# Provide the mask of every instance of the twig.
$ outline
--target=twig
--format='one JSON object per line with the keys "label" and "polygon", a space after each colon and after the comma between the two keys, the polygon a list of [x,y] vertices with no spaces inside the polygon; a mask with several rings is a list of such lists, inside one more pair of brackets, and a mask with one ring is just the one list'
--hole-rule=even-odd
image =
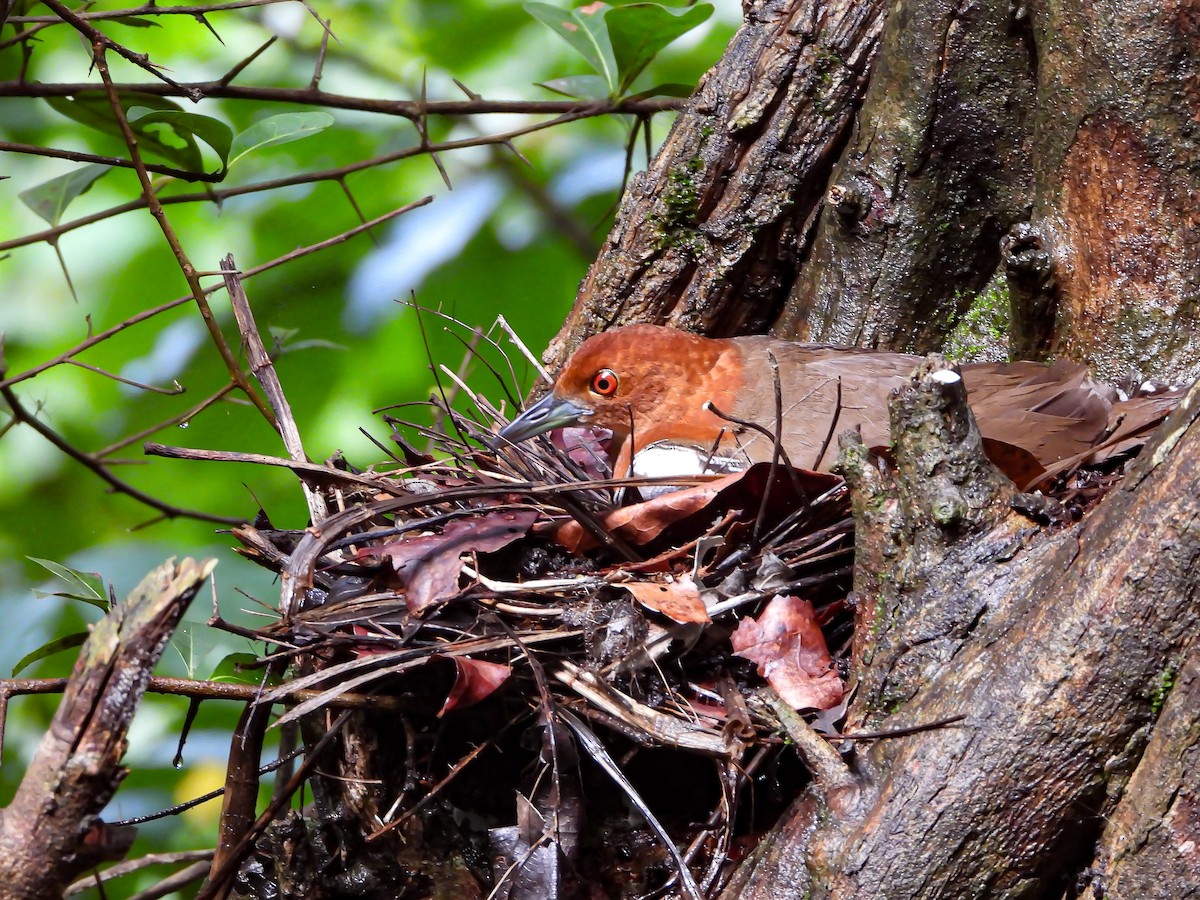
{"label": "twig", "polygon": [[92,45],[95,58],[102,58],[105,50],[111,49],[123,58],[142,69],[172,88],[180,91],[191,100],[199,100],[201,95],[185,88],[161,72],[158,67],[151,63],[145,54],[136,54],[108,37],[82,19],[58,0],[42,0],[43,4],[54,12],[64,21],[76,29]]}
{"label": "twig", "polygon": [[[262,182],[197,193],[181,194],[158,198],[157,202],[162,206],[184,203],[205,202],[221,202],[232,197],[248,195],[291,186],[337,180],[358,172],[410,158],[433,153],[487,145],[534,133],[585,117],[582,113],[562,115],[552,120],[531,124],[499,135],[452,140],[426,146],[409,147],[366,160],[316,172],[286,176]],[[147,208],[147,201],[143,197],[57,226],[7,241],[0,241],[0,251],[41,242],[51,242],[63,234],[80,227],[110,218],[123,213]]]}
{"label": "twig", "polygon": [[[234,0],[230,2],[197,5],[159,6],[154,3],[148,3],[140,6],[113,10],[76,12],[76,17],[82,21],[93,21],[113,19],[123,19],[140,16],[201,15],[216,12],[258,7],[292,1],[290,0]],[[7,19],[10,23],[31,24],[62,24],[66,21],[58,16],[32,16],[11,16]]]}
{"label": "twig", "polygon": [[215,392],[188,409],[137,432],[92,453],[93,458],[100,459],[169,427],[189,421],[201,412],[216,403],[235,389],[233,383],[227,383]]}
{"label": "twig", "polygon": [[[261,413],[273,429],[278,428],[273,412],[263,399],[253,388],[224,337],[208,302],[197,271],[187,256],[158,198],[142,160],[137,140],[133,132],[108,69],[105,52],[109,42],[105,39],[97,39],[93,46],[93,57],[108,94],[113,113],[124,139],[141,184],[143,197],[172,251],[190,289],[212,341],[234,382]],[[49,0],[49,4],[62,5],[56,0]]]}
{"label": "twig", "polygon": [[[293,462],[308,462],[295,419],[275,368],[262,340],[232,254],[228,254],[221,262],[225,285],[246,351],[250,370],[259,383],[275,415],[275,425]],[[311,522],[316,523],[328,518],[328,510],[325,500],[321,493],[302,481],[301,486],[305,496]]]}
{"label": "twig", "polygon": [[852,785],[855,780],[849,768],[838,753],[790,706],[769,686],[763,686],[757,689],[758,696],[771,707],[819,786],[826,794],[835,789]]}
{"label": "twig", "polygon": [[129,727],[151,673],[188,606],[217,562],[184,559],[177,565],[171,560],[155,569],[96,625],[85,643],[52,722],[0,823],[0,881],[8,897],[43,897],[60,895],[67,883],[98,863],[123,856],[134,838],[131,830],[107,827],[97,818],[123,778],[120,763]]}
{"label": "twig", "polygon": [[241,518],[220,516],[198,511],[189,510],[166,503],[144,492],[114,475],[105,463],[76,448],[53,429],[26,410],[10,387],[0,386],[0,394],[7,403],[15,420],[27,425],[62,452],[91,470],[115,490],[132,498],[157,511],[167,518],[185,517],[227,525],[237,525],[245,520]]}
{"label": "twig", "polygon": [[[71,358],[131,327],[191,301],[193,296],[188,294],[136,314],[105,330],[93,335],[66,351],[47,361],[6,379],[0,378],[0,389],[6,388],[33,377],[57,365],[62,364]],[[343,242],[372,227],[407,212],[425,205],[432,201],[432,196],[426,196],[332,237],[308,246],[299,248],[265,263],[250,268],[242,273],[242,278],[246,279],[292,261]],[[207,296],[223,288],[223,284],[204,289]]]}
{"label": "twig", "polygon": [[[118,157],[107,156],[78,151],[62,150],[55,148],[4,141],[0,141],[0,152],[9,152],[123,168],[132,169],[136,167],[131,161]],[[195,172],[160,164],[146,163],[145,167],[147,171],[191,182],[195,181],[217,183],[223,180],[225,176],[224,170],[215,173]]]}
{"label": "twig", "polygon": [[[262,689],[259,685],[154,676],[148,681],[146,689],[149,693],[187,697],[192,699],[255,702],[261,698]],[[328,704],[332,708],[377,711],[402,712],[411,709],[413,705],[398,697],[353,693],[344,693]],[[17,696],[62,693],[69,683],[67,678],[46,678],[42,679],[0,679],[0,695],[9,698]],[[287,694],[287,702],[301,702],[319,696],[324,692],[301,689]]]}
{"label": "twig", "polygon": [[[415,121],[423,116],[459,117],[496,114],[569,116],[573,119],[598,117],[614,114],[650,114],[680,110],[686,101],[674,98],[608,101],[536,100],[433,100],[423,104],[419,101],[347,96],[308,88],[282,88],[225,84],[219,81],[180,83],[116,83],[115,87],[121,94],[138,93],[158,96],[257,101],[280,104],[294,104],[392,115]],[[93,82],[47,83],[28,81],[0,81],[0,97],[78,97],[96,93],[99,89]]]}

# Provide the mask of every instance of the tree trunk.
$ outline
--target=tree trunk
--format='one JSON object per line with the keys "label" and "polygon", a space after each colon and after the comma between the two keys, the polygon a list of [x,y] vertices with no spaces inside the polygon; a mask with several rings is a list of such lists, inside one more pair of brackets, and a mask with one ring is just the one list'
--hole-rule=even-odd
{"label": "tree trunk", "polygon": [[889,14],[880,0],[828,3],[794,0],[750,4],[746,24],[702,84],[647,173],[632,179],[609,239],[584,281],[569,319],[545,356],[550,368],[558,367],[585,336],[614,325],[649,320],[717,336],[769,330],[782,337],[917,351],[939,349],[973,304],[1001,308],[1012,353],[1023,358],[1066,356],[1089,363],[1101,378],[1134,382],[1150,377],[1185,385],[1200,375],[1196,299],[1200,292],[1200,157],[1194,132],[1200,101],[1196,88],[1200,13],[1194,3],[1122,2],[900,2]]}
{"label": "tree trunk", "polygon": [[[782,336],[923,351],[938,348],[984,304],[999,305],[1009,345],[1016,355],[1082,359],[1104,379],[1191,382],[1200,373],[1197,115],[1198,7],[1187,2],[902,2],[862,3],[759,3],[747,10],[747,24],[703,84],[646,175],[631,182],[611,235],[546,359],[553,368],[587,335],[616,324],[653,320],[716,335],[769,329]],[[894,410],[899,473],[889,482],[845,449],[858,526],[855,692],[846,729],[904,727],[964,714],[954,726],[844,749],[854,779],[811,788],[740,870],[725,897],[1140,897],[1197,897],[1200,867],[1200,813],[1196,804],[1197,670],[1200,438],[1195,390],[1130,476],[1079,523],[1047,527],[1014,510],[1031,502],[1000,484],[975,447],[961,398],[924,378]],[[943,425],[932,450],[947,464],[936,471],[913,445],[916,419],[936,413]]]}

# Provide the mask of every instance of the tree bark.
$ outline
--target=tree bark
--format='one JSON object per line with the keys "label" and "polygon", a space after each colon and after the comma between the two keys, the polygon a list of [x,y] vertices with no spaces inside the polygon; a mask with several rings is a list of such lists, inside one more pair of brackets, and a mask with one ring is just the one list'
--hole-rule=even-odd
{"label": "tree bark", "polygon": [[1200,376],[1200,330],[1196,306],[1200,291],[1200,155],[1195,126],[1200,112],[1200,11],[1191,0],[1071,0],[1061,3],[1031,3],[1029,8],[1037,51],[1038,92],[1034,116],[1035,142],[1032,166],[1036,183],[1033,216],[1011,251],[1007,265],[1020,274],[1014,284],[1014,306],[1043,311],[1042,345],[1050,352],[1088,362],[1100,376],[1111,379],[1153,377],[1186,385]]}
{"label": "tree bark", "polygon": [[647,172],[633,177],[623,198],[613,230],[582,285],[573,310],[545,356],[548,367],[556,369],[585,337],[615,325],[641,321],[673,324],[705,334],[759,333],[774,321],[785,300],[825,190],[825,180],[847,136],[876,51],[885,7],[880,0],[766,0],[746,6],[746,20],[718,65],[706,75]]}
{"label": "tree bark", "polygon": [[123,603],[118,604],[96,625],[81,651],[59,707],[11,803],[0,812],[0,895],[7,900],[40,900],[61,897],[69,882],[100,863],[122,858],[132,842],[134,828],[107,826],[98,816],[126,775],[119,763],[126,747],[126,733],[153,670],[182,616],[216,563],[214,559],[199,564],[188,558],[176,565],[171,560],[148,575]]}
{"label": "tree bark", "polygon": [[[781,336],[926,352],[986,305],[997,305],[1014,356],[1082,359],[1103,379],[1131,382],[1150,377],[1187,385],[1200,373],[1197,116],[1199,11],[1182,0],[928,3],[904,0],[885,10],[866,0],[857,11],[832,3],[809,43],[795,40],[795,23],[812,14],[804,4],[755,6],[723,61],[713,69],[647,174],[630,186],[609,241],[583,284],[570,318],[545,358],[554,367],[588,334],[616,324],[650,320],[717,335],[768,329]],[[844,460],[855,498],[857,621],[847,730],[900,728],[965,714],[954,726],[846,750],[854,783],[813,786],[742,867],[725,897],[928,897],[1195,896],[1200,842],[1195,790],[1198,512],[1200,432],[1195,391],[1133,473],[1081,522],[1064,525],[1055,508],[995,481],[953,388],[925,376],[895,409],[898,475],[886,479],[847,448]],[[838,22],[859,22],[857,50],[839,49],[838,91],[827,91],[820,61]],[[771,116],[740,129],[739,105],[754,96],[772,96]],[[809,143],[797,144],[800,120],[822,126]],[[768,62],[748,68],[748,53]]]}
{"label": "tree bark", "polygon": [[1068,357],[1089,363],[1102,379],[1135,383],[1149,377],[1184,386],[1200,375],[1200,217],[1197,136],[1200,15],[1187,0],[1119,2],[900,2],[889,14],[878,1],[819,3],[756,3],[722,61],[707,76],[647,173],[632,180],[608,241],[581,287],[570,316],[544,358],[555,369],[586,336],[616,325],[649,320],[716,336],[769,330],[782,337],[923,352],[940,348],[970,308],[1002,317],[1013,357]]}
{"label": "tree bark", "polygon": [[[1194,487],[1200,477],[1200,390],[1195,389],[1127,480],[1081,523],[1049,534],[1009,506],[1013,495],[974,471],[986,464],[962,397],[946,398],[946,385],[926,377],[893,405],[898,473],[890,483],[850,448],[842,457],[856,500],[857,554],[856,691],[847,727],[895,728],[965,714],[961,723],[851,751],[856,785],[828,791],[819,783],[802,796],[779,830],[725,891],[726,898],[777,898],[801,893],[811,898],[1057,897],[1092,858],[1093,846],[1144,750],[1165,680],[1193,648],[1200,626],[1196,565],[1200,552],[1200,506]],[[941,407],[946,427],[929,429],[928,407]],[[1198,836],[1194,817],[1179,824],[1193,842]],[[1177,839],[1173,854],[1194,864],[1194,850],[1182,853]]]}
{"label": "tree bark", "polygon": [[902,3],[885,28],[881,51],[855,131],[834,173],[809,260],[800,270],[786,307],[772,328],[778,336],[921,353],[940,348],[956,321],[990,277],[1000,258],[1000,237],[1027,215],[1032,184],[1028,166],[1033,78],[1029,29],[1016,23],[1008,3]]}
{"label": "tree bark", "polygon": [[1151,708],[1166,701],[1144,753],[1106,827],[1090,870],[1085,900],[1134,900],[1192,900],[1200,896],[1200,656],[1195,647],[1181,671],[1164,669]]}

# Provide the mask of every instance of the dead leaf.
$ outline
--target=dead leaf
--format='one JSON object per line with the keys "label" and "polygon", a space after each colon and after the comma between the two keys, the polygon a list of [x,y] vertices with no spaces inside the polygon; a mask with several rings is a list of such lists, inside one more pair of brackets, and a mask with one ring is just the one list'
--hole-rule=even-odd
{"label": "dead leaf", "polygon": [[711,619],[700,596],[698,589],[690,577],[684,577],[674,581],[662,582],[630,582],[616,585],[629,591],[639,603],[648,608],[658,612],[679,623],[710,623]]}
{"label": "dead leaf", "polygon": [[493,552],[524,536],[537,519],[538,513],[532,510],[498,510],[472,517],[453,520],[444,526],[442,533],[413,537],[387,543],[373,549],[373,555],[389,557],[405,588],[405,601],[412,615],[420,615],[433,606],[459,594],[458,582],[462,567],[461,555],[471,552]]}
{"label": "dead leaf", "polygon": [[608,461],[610,454],[612,431],[588,427],[569,427],[553,430],[550,434],[551,442],[579,467],[587,477],[597,480],[601,480],[612,476]]}
{"label": "dead leaf", "polygon": [[[700,513],[704,513],[705,527],[716,516],[732,509],[740,509],[755,514],[767,488],[770,471],[770,463],[757,463],[749,468],[694,487],[668,492],[650,500],[614,510],[601,520],[604,529],[630,544],[643,545],[658,539],[667,528]],[[780,465],[770,489],[770,521],[777,521],[804,501],[796,492],[797,483],[808,497],[816,497],[842,480],[831,474],[798,469],[788,470]],[[576,522],[572,521],[560,526],[553,538],[572,553],[594,546],[594,539]]]}
{"label": "dead leaf", "polygon": [[784,700],[795,709],[827,709],[840,704],[843,694],[843,685],[830,656],[811,603],[798,597],[779,595],[770,600],[757,619],[745,618],[729,638],[736,654],[756,663],[758,671]]}
{"label": "dead leaf", "polygon": [[439,718],[458,708],[470,706],[484,699],[500,687],[511,676],[512,668],[507,665],[455,656],[451,658],[457,669],[455,681],[441,709],[438,713]]}

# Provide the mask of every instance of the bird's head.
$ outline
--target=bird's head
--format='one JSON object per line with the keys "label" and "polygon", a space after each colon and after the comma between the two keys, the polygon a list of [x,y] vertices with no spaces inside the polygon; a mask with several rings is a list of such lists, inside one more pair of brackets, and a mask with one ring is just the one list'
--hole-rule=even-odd
{"label": "bird's head", "polygon": [[712,441],[724,423],[702,407],[708,400],[720,407],[724,398],[739,387],[741,375],[733,342],[706,338],[661,326],[634,325],[595,335],[584,342],[569,359],[549,393],[502,429],[498,438],[515,443],[556,428],[582,425],[611,430],[615,445],[623,445],[631,434],[639,447],[663,439]]}

